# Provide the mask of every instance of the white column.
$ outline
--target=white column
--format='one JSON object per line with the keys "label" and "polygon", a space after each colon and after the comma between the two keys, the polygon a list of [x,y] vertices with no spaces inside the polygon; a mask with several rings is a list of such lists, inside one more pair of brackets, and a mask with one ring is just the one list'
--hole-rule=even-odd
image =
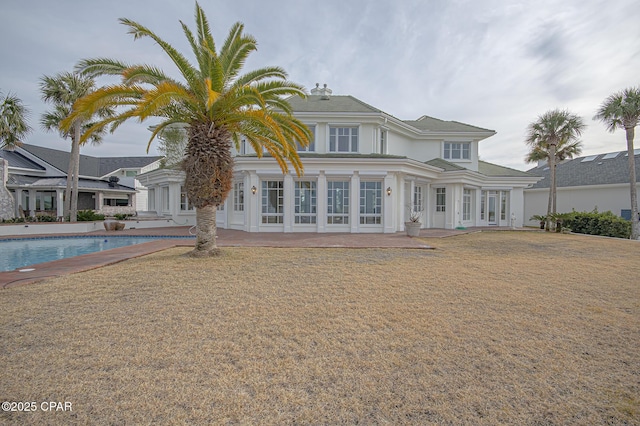
{"label": "white column", "polygon": [[317,233],[326,233],[327,215],[327,201],[328,197],[327,190],[327,182],[325,173],[321,170],[318,177],[317,184]]}
{"label": "white column", "polygon": [[284,232],[287,233],[293,232],[294,212],[294,190],[295,184],[292,175],[288,173],[284,175],[283,184],[284,198],[283,200],[284,206],[283,218],[284,228]]}
{"label": "white column", "polygon": [[57,211],[56,215],[61,218],[64,214],[64,190],[60,189],[56,189],[56,207]]}
{"label": "white column", "polygon": [[[250,196],[249,210],[245,212],[245,230],[249,232],[258,232],[259,230],[261,202],[261,191],[259,177],[255,171],[250,171],[248,178],[249,198]],[[256,194],[253,193],[253,187],[256,187]]]}
{"label": "white column", "polygon": [[[395,201],[398,196],[395,174],[388,174],[384,177],[382,192],[383,190],[383,215],[384,233],[393,233],[397,231],[395,224],[396,222],[395,217],[397,210],[397,204]],[[391,188],[391,195],[387,195],[387,188]]]}
{"label": "white column", "polygon": [[357,233],[359,229],[359,216],[360,208],[359,210],[360,192],[360,177],[358,172],[354,172],[351,179],[350,192],[350,223],[351,233]]}
{"label": "white column", "polygon": [[31,189],[28,191],[29,195],[29,204],[28,209],[25,213],[30,216],[35,217],[36,213],[36,197],[37,195],[36,190]]}

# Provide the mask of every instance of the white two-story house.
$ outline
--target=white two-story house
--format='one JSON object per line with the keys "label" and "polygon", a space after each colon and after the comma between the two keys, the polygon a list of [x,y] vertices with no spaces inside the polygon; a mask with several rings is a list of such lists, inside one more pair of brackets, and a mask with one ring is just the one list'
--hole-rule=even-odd
{"label": "white two-story house", "polygon": [[[422,228],[449,228],[476,226],[523,226],[523,190],[540,179],[524,172],[478,160],[479,142],[493,135],[494,131],[453,121],[444,121],[426,116],[407,121],[396,118],[351,96],[333,96],[326,86],[314,88],[307,99],[292,96],[289,100],[295,115],[312,130],[314,137],[310,145],[298,150],[304,166],[304,175],[299,177],[293,173],[283,174],[275,160],[267,156],[259,158],[244,141],[235,151],[235,177],[232,190],[226,202],[218,208],[217,223],[218,227],[255,232],[309,232],[390,233],[402,231],[411,211],[418,212]],[[184,175],[179,169],[163,168],[142,174],[139,178],[149,190],[149,210],[174,219],[177,224],[195,225],[195,212],[190,204],[183,187]]]}

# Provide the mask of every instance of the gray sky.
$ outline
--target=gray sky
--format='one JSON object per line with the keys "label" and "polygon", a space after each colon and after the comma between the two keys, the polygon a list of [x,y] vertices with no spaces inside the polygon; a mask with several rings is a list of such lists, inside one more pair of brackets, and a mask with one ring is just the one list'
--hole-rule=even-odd
{"label": "gray sky", "polygon": [[[524,141],[527,125],[549,109],[564,108],[583,117],[588,127],[583,137],[584,155],[627,149],[624,132],[607,133],[603,125],[591,119],[606,96],[624,88],[640,85],[640,8],[635,0],[539,0],[513,1],[491,0],[364,0],[327,0],[322,2],[301,0],[200,0],[218,44],[222,44],[232,23],[242,21],[246,31],[257,39],[259,47],[246,64],[245,71],[268,65],[282,66],[292,80],[310,88],[326,82],[335,94],[352,95],[400,119],[417,119],[424,114],[444,120],[454,120],[497,131],[496,135],[480,143],[480,159],[523,170],[530,168],[523,160],[527,150]],[[194,2],[178,0],[0,0],[0,91],[17,95],[31,109],[30,122],[35,131],[24,142],[66,150],[71,143],[39,129],[40,115],[50,107],[41,101],[38,85],[41,76],[72,70],[78,59],[104,57],[156,65],[175,76],[173,66],[150,38],[134,41],[117,19],[125,16],[146,26],[187,55],[190,51],[178,20],[194,28]],[[102,146],[83,146],[82,154],[102,156],[145,155],[151,121],[141,123],[131,121],[106,138]],[[155,154],[155,142],[150,153]]]}

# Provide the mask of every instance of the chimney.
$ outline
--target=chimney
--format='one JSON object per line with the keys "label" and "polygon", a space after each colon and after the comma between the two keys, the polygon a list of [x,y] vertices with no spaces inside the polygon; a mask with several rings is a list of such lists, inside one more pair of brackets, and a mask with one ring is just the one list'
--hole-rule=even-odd
{"label": "chimney", "polygon": [[314,95],[319,95],[321,98],[321,100],[329,100],[332,93],[332,90],[328,88],[326,83],[325,83],[323,88],[319,88],[319,83],[316,83],[316,87],[315,88],[311,90],[311,94]]}

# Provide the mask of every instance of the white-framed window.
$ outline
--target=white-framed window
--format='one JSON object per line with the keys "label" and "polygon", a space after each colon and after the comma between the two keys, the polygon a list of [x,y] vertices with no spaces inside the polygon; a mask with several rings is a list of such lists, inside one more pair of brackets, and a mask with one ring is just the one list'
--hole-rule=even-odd
{"label": "white-framed window", "polygon": [[316,182],[312,181],[295,181],[295,188],[294,201],[295,205],[294,220],[296,224],[316,224],[317,204],[317,197]]}
{"label": "white-framed window", "polygon": [[239,212],[244,211],[244,182],[235,182],[233,187],[234,191],[233,206],[234,211]]}
{"label": "white-framed window", "polygon": [[424,209],[423,198],[423,188],[420,186],[415,185],[414,189],[413,200],[412,211],[415,212],[420,212]]}
{"label": "white-framed window", "polygon": [[444,159],[451,160],[470,160],[470,142],[444,142]]}
{"label": "white-framed window", "polygon": [[155,211],[156,206],[155,193],[155,189],[148,189],[148,210],[151,211]]}
{"label": "white-framed window", "polygon": [[184,186],[181,186],[180,195],[180,210],[182,211],[186,211],[193,210],[194,208],[190,201],[188,199],[186,189]]}
{"label": "white-framed window", "polygon": [[383,129],[380,129],[380,154],[384,154],[383,155],[387,153],[387,130]]}
{"label": "white-framed window", "polygon": [[248,143],[245,138],[242,138],[240,141],[239,150],[238,154],[241,155],[246,155],[247,153],[247,147]]}
{"label": "white-framed window", "polygon": [[316,151],[315,146],[316,130],[316,126],[314,125],[310,125],[306,126],[310,129],[311,133],[311,138],[309,142],[309,145],[305,147],[301,146],[300,144],[296,142],[297,150],[299,152],[314,152]]}
{"label": "white-framed window", "polygon": [[462,220],[465,221],[470,221],[471,219],[472,201],[472,197],[471,190],[469,189],[464,189],[463,192],[463,209]]}
{"label": "white-framed window", "polygon": [[327,224],[349,224],[350,185],[349,181],[327,181],[327,192],[328,196],[327,203]]}
{"label": "white-framed window", "polygon": [[436,188],[436,212],[445,212],[446,210],[446,188],[442,187],[443,188]]}
{"label": "white-framed window", "polygon": [[360,181],[360,224],[374,225],[378,225],[382,223],[382,182],[378,181]]}
{"label": "white-framed window", "polygon": [[358,127],[330,127],[329,152],[333,152],[358,153]]}
{"label": "white-framed window", "polygon": [[480,220],[484,221],[485,219],[485,214],[486,216],[485,209],[486,209],[485,205],[486,191],[481,191],[480,211]]}
{"label": "white-framed window", "polygon": [[262,181],[262,224],[279,224],[283,223],[284,201],[284,186],[282,180],[276,180],[272,181]]}

